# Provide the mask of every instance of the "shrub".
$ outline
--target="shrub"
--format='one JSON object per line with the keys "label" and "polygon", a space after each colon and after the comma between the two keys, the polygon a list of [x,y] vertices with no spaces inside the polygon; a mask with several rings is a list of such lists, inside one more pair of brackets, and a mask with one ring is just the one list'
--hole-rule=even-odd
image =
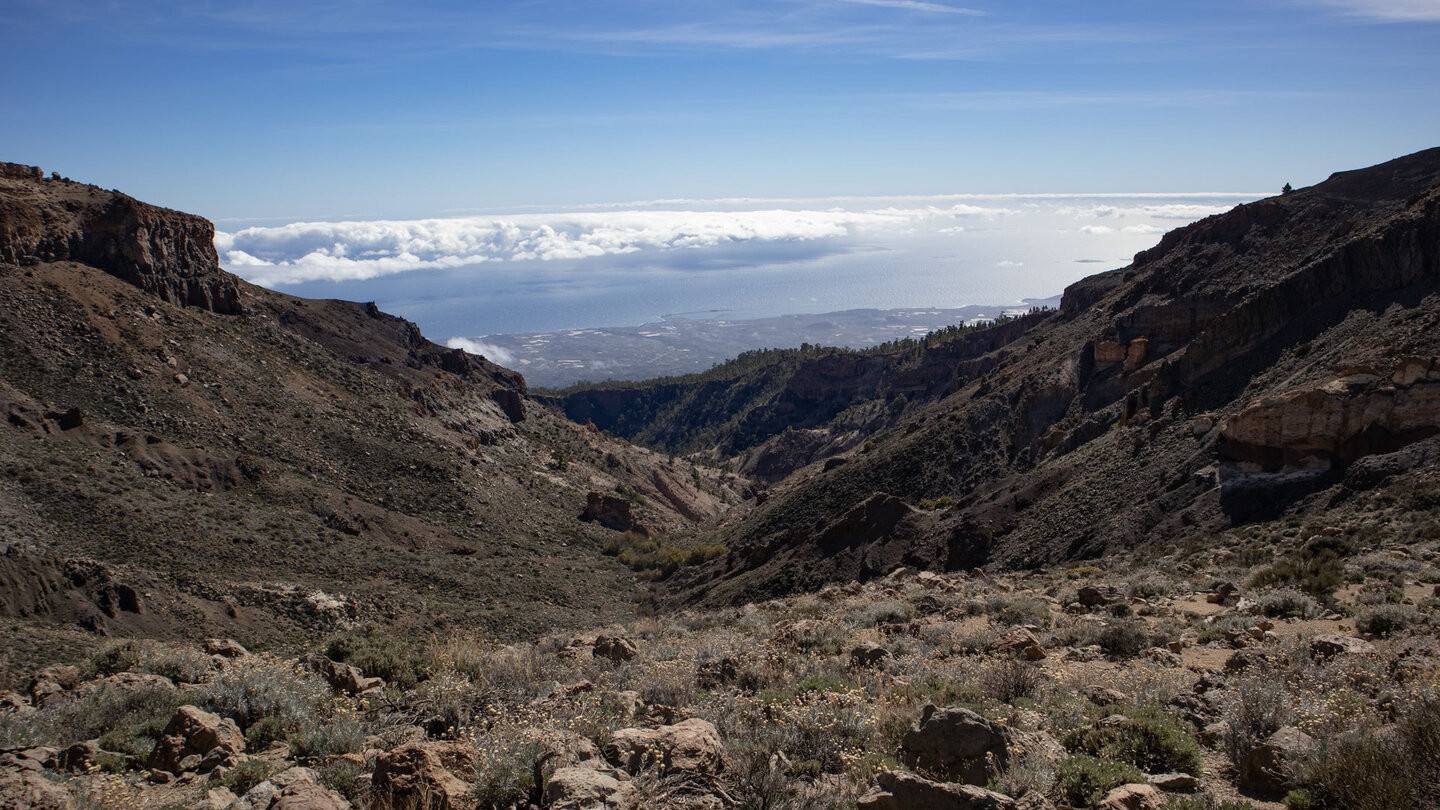
{"label": "shrub", "polygon": [[286,734],[293,755],[300,758],[319,759],[346,753],[358,753],[363,749],[364,737],[359,721],[352,712],[342,711],[331,717],[313,717],[299,724]]}
{"label": "shrub", "polygon": [[1148,630],[1142,622],[1129,620],[1114,623],[1106,627],[1097,635],[1096,642],[1110,655],[1123,658],[1136,656],[1153,646]]}
{"label": "shrub", "polygon": [[359,798],[359,787],[357,779],[364,769],[363,765],[345,760],[335,760],[323,766],[319,772],[322,782],[324,786],[341,794],[353,802]]}
{"label": "shrub", "polygon": [[991,664],[981,670],[979,677],[981,689],[986,696],[1009,704],[1020,698],[1033,697],[1039,690],[1044,681],[1044,677],[1037,665],[1017,660],[1005,660]]}
{"label": "shrub", "polygon": [[544,755],[544,746],[538,741],[527,738],[508,728],[508,733],[488,735],[483,741],[476,744],[478,755],[473,795],[482,810],[509,810],[513,807],[529,806],[538,787],[535,782],[536,766]]}
{"label": "shrub", "polygon": [[203,708],[234,720],[244,731],[266,718],[273,718],[281,729],[292,729],[314,716],[327,713],[331,690],[328,684],[312,673],[297,670],[279,662],[253,657],[238,661],[216,676],[196,694],[196,700]]}
{"label": "shrub", "polygon": [[1105,725],[1075,730],[1065,737],[1064,744],[1070,750],[1104,759],[1124,762],[1151,773],[1183,772],[1198,776],[1201,772],[1201,754],[1199,746],[1188,732],[1156,712],[1129,717],[1123,724]]}
{"label": "shrub", "polygon": [[1225,746],[1232,762],[1238,767],[1255,746],[1296,719],[1283,683],[1273,680],[1251,677],[1240,680],[1222,714],[1226,724]]}
{"label": "shrub", "polygon": [[1387,636],[1423,621],[1423,616],[1417,611],[1407,606],[1397,605],[1381,605],[1362,612],[1356,621],[1356,630],[1363,634],[1380,637]]}
{"label": "shrub", "polygon": [[887,623],[907,622],[915,617],[916,610],[910,603],[898,601],[887,601],[862,605],[846,612],[845,619],[851,626],[862,627],[872,627]]}
{"label": "shrub", "polygon": [[141,649],[134,641],[127,641],[116,644],[109,645],[91,657],[81,675],[84,680],[107,677],[118,673],[131,671],[138,666],[141,658]]}
{"label": "shrub", "polygon": [[1260,614],[1274,618],[1310,618],[1318,612],[1318,606],[1312,597],[1294,588],[1280,588],[1261,595],[1256,599],[1256,609]]}
{"label": "shrub", "polygon": [[1047,628],[1051,622],[1050,606],[1042,599],[1028,595],[1013,596],[997,595],[987,599],[979,605],[979,611],[990,616],[997,624],[1010,626],[1019,625],[1034,625]]}
{"label": "shrub", "polygon": [[1317,598],[1328,599],[1344,582],[1344,559],[1354,553],[1353,549],[1345,539],[1339,537],[1317,536],[1284,558],[1255,572],[1249,583],[1252,587],[1262,587],[1268,585],[1292,585]]}
{"label": "shrub", "polygon": [[238,796],[244,796],[249,790],[263,782],[270,776],[274,769],[274,765],[264,760],[252,759],[241,763],[227,771],[222,781],[225,787]]}
{"label": "shrub", "polygon": [[1129,764],[1100,759],[1084,754],[1077,754],[1064,761],[1057,770],[1055,790],[1059,799],[1065,803],[1077,807],[1090,807],[1097,803],[1112,789],[1121,785],[1145,781],[1145,776],[1141,771]]}
{"label": "shrub", "polygon": [[698,565],[729,553],[726,546],[719,544],[701,544],[686,548],[671,545],[670,540],[664,537],[648,537],[637,532],[627,532],[606,540],[602,550],[607,554],[618,557],[620,561],[635,571],[644,573],[656,580],[666,580],[682,567]]}
{"label": "shrub", "polygon": [[1395,726],[1395,735],[1381,735],[1374,729],[1365,729],[1344,735],[1321,746],[1317,755],[1301,775],[1309,791],[1324,807],[1342,807],[1348,810],[1380,810],[1384,808],[1426,808],[1440,806],[1440,701],[1430,700],[1412,707]]}
{"label": "shrub", "polygon": [[108,731],[99,738],[100,747],[104,750],[125,754],[142,759],[146,758],[153,750],[169,720],[169,716],[161,716],[157,715],[146,720],[114,728]]}
{"label": "shrub", "polygon": [[366,676],[382,678],[402,690],[408,690],[432,674],[433,664],[427,656],[401,641],[394,632],[375,627],[367,627],[360,630],[338,634],[327,640],[325,651],[326,657],[358,667]]}

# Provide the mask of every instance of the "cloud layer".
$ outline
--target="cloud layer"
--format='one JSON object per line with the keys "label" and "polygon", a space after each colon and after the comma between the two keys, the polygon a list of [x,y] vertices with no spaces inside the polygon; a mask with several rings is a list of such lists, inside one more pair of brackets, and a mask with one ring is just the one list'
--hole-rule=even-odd
{"label": "cloud layer", "polygon": [[571,260],[639,252],[702,249],[749,242],[797,242],[854,236],[871,231],[903,231],[929,221],[952,223],[960,218],[995,217],[1014,212],[1009,209],[960,203],[943,206],[875,208],[871,210],[629,211],[394,221],[297,223],[276,227],[251,227],[233,233],[217,232],[215,244],[225,266],[249,280],[264,285],[292,284],[321,280],[363,280],[412,270],[449,268],[496,261]]}
{"label": "cloud layer", "polygon": [[[1158,233],[1182,222],[1228,209],[1232,204],[1220,195],[1195,200],[1119,199],[1019,195],[1001,199],[958,201],[954,197],[812,201],[788,208],[780,201],[753,201],[747,210],[622,210],[414,220],[310,222],[216,233],[216,247],[226,267],[254,283],[271,286],[323,281],[360,281],[418,270],[440,270],[497,263],[579,261],[630,254],[648,254],[657,263],[678,267],[705,265],[702,257],[762,244],[773,252],[807,243],[828,245],[825,250],[846,250],[851,244],[930,236],[956,237],[1008,227],[1002,223],[1056,223],[1055,231],[1076,230],[1084,234]],[[730,207],[714,200],[714,208]]]}

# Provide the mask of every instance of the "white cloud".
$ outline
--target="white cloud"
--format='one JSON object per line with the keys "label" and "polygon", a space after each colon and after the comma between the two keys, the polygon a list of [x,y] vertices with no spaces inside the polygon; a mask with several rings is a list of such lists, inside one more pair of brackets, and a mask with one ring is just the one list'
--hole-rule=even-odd
{"label": "white cloud", "polygon": [[1024,266],[1024,261],[1002,260],[996,263],[998,267],[1019,267]]}
{"label": "white cloud", "polygon": [[1144,234],[1153,234],[1164,233],[1167,229],[1161,226],[1144,224],[1134,225],[1125,226],[1121,231],[1125,233]]}
{"label": "white cloud", "polygon": [[1111,227],[1102,225],[1088,225],[1080,228],[1079,231],[1083,233],[1095,235],[1115,233],[1115,229]]}
{"label": "white cloud", "polygon": [[508,365],[514,361],[512,353],[501,347],[478,340],[456,336],[445,341],[445,345],[450,348],[459,348],[471,354],[483,356],[491,361],[500,365]]}
{"label": "white cloud", "polygon": [[248,280],[267,286],[325,280],[362,280],[415,270],[452,268],[489,262],[573,260],[647,251],[688,250],[756,242],[799,242],[842,238],[872,232],[908,232],[921,223],[943,223],[971,217],[994,217],[1017,212],[1008,209],[958,204],[876,208],[868,210],[797,210],[775,209],[736,211],[618,211],[394,221],[311,222],[216,233],[215,244],[225,266]]}
{"label": "white cloud", "polygon": [[910,10],[930,12],[959,14],[973,16],[985,16],[986,12],[974,9],[952,6],[934,2],[926,2],[922,0],[845,0],[848,2],[865,5],[899,8]]}
{"label": "white cloud", "polygon": [[1411,22],[1440,21],[1440,3],[1435,0],[1311,0],[1312,4],[1317,2],[1321,5],[1338,9],[1347,15],[1375,22]]}
{"label": "white cloud", "polygon": [[1166,203],[1137,206],[1095,205],[1069,205],[1060,207],[1055,212],[1060,215],[1072,216],[1077,219],[1142,217],[1164,219],[1193,220],[1229,210],[1234,206],[1209,203]]}

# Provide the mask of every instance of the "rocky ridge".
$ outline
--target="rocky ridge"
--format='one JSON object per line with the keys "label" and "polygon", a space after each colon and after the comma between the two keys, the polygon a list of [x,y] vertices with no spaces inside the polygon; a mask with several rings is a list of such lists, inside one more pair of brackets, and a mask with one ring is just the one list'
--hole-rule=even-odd
{"label": "rocky ridge", "polygon": [[[980,565],[1025,566],[1099,554],[1161,538],[1213,533],[1246,521],[1354,498],[1367,487],[1431,484],[1348,474],[1354,466],[1396,468],[1377,460],[1391,454],[1414,458],[1440,430],[1431,371],[1440,352],[1440,149],[1432,149],[1216,215],[1168,234],[1128,267],[1090,277],[1067,288],[1060,309],[1005,324],[1003,337],[982,332],[954,341],[963,355],[944,357],[951,342],[923,348],[925,357],[939,356],[897,419],[860,430],[843,418],[813,427],[803,444],[836,453],[786,479],[748,519],[724,532],[731,556],[695,578],[694,596],[744,601],[853,577],[874,578],[900,564],[961,571]],[[886,497],[910,507],[859,533],[843,529]],[[882,390],[902,376],[888,372],[872,384]],[[768,442],[796,444],[795,431]],[[836,354],[829,365],[862,361]]]}
{"label": "rocky ridge", "polygon": [[0,171],[0,536],[0,615],[13,620],[0,634],[27,670],[108,635],[173,638],[197,633],[239,636],[248,644],[282,644],[370,622],[390,626],[480,623],[514,636],[626,612],[643,580],[603,549],[616,531],[580,520],[590,494],[627,495],[633,519],[671,537],[684,537],[742,507],[746,481],[603,436],[533,404],[521,374],[426,340],[414,324],[362,303],[302,300],[254,287],[217,268],[209,222],[12,164]]}

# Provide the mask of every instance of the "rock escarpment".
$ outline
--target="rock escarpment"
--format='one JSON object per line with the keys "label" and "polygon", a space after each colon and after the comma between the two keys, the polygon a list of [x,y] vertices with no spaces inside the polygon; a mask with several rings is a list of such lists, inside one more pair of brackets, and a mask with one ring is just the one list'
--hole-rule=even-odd
{"label": "rock escarpment", "polygon": [[0,261],[21,265],[49,262],[71,261],[96,267],[179,306],[193,306],[223,314],[237,314],[242,308],[237,278],[219,268],[212,224],[203,218],[143,203],[123,194],[55,177],[45,180],[39,168],[6,163],[0,171]]}

